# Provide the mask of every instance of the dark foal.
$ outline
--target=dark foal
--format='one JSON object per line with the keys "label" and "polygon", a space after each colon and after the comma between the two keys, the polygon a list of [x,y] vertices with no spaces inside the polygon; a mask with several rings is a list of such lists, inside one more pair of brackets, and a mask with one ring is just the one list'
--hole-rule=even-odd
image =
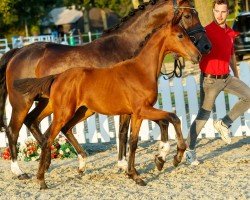
{"label": "dark foal", "polygon": [[[194,42],[201,52],[206,53],[210,50],[210,44],[202,27],[199,20],[198,15],[188,0],[178,0],[170,1],[162,0],[151,1],[140,6],[138,10],[132,11],[129,15],[133,17],[124,17],[121,24],[97,40],[87,45],[74,47],[50,43],[35,43],[17,50],[11,50],[2,57],[0,63],[0,89],[0,125],[4,126],[3,117],[8,87],[9,99],[13,110],[9,126],[5,128],[9,142],[12,160],[11,165],[12,172],[16,174],[21,180],[29,177],[18,167],[17,158],[17,149],[16,147],[19,131],[24,122],[36,139],[41,145],[44,138],[38,127],[41,120],[52,113],[52,109],[48,99],[40,97],[32,100],[25,98],[13,88],[13,82],[18,79],[40,77],[48,76],[48,75],[60,73],[70,68],[83,66],[94,67],[109,67],[114,64],[133,57],[136,49],[138,49],[141,43],[147,35],[160,26],[169,22],[176,16],[182,16],[181,24],[195,41]],[[121,129],[120,140],[120,151],[118,160],[122,160],[126,153],[125,142],[121,139],[127,137],[128,126],[130,117],[125,115],[121,120],[120,131]],[[67,133],[65,128],[63,132],[70,142],[75,148],[79,155],[80,161],[85,155],[73,134]],[[75,116],[71,123],[82,120],[84,111],[79,110]],[[162,139],[167,137],[167,129],[163,121],[162,132]],[[28,113],[35,99],[39,101],[35,109],[28,114]],[[81,171],[81,165],[78,170]]]}
{"label": "dark foal", "polygon": [[160,110],[153,107],[157,99],[157,81],[164,56],[169,52],[174,52],[196,63],[202,58],[200,53],[193,44],[188,36],[179,25],[175,25],[180,21],[175,21],[163,27],[152,36],[140,52],[135,58],[116,64],[109,68],[88,68],[88,66],[82,66],[79,68],[73,68],[57,75],[52,75],[38,79],[33,78],[14,81],[14,86],[16,90],[27,98],[32,99],[36,96],[39,95],[49,98],[51,103],[54,116],[53,121],[49,129],[48,140],[44,142],[37,177],[40,183],[40,188],[43,189],[47,188],[44,177],[45,172],[49,167],[51,160],[50,156],[51,152],[50,148],[59,132],[66,127],[72,129],[73,127],[71,123],[72,119],[79,108],[83,111],[84,120],[96,112],[108,115],[118,115],[127,114],[131,115],[131,133],[129,145],[130,148],[127,173],[138,185],[146,185],[139,175],[135,168],[135,152],[137,147],[139,130],[143,119],[147,119],[156,121],[161,120],[166,120],[174,125],[177,137],[177,153],[174,158],[174,165],[176,166],[181,162],[186,146],[182,134],[180,121],[176,114]]}

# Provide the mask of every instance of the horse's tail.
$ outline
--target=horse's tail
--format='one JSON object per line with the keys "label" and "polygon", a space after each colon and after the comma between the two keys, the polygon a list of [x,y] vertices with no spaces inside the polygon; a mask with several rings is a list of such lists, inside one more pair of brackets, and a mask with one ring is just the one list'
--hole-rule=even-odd
{"label": "horse's tail", "polygon": [[51,86],[57,75],[52,75],[41,78],[30,78],[15,80],[14,83],[14,88],[21,93],[29,96],[29,98],[33,99],[40,96],[44,95],[48,97],[49,97],[50,91]]}
{"label": "horse's tail", "polygon": [[12,58],[13,58],[16,53],[19,49],[17,48],[10,50],[3,55],[0,59],[0,130],[3,131],[5,127],[4,118],[5,105],[7,97],[8,92],[7,94],[6,79],[6,71],[7,65],[11,59]]}

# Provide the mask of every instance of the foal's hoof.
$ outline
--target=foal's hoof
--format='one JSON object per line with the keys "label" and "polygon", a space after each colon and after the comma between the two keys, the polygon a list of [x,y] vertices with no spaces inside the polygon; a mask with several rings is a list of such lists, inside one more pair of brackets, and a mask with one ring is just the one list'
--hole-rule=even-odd
{"label": "foal's hoof", "polygon": [[26,173],[19,175],[18,178],[20,180],[26,180],[32,178]]}
{"label": "foal's hoof", "polygon": [[82,170],[78,169],[77,171],[79,176],[83,176],[85,174],[85,170]]}
{"label": "foal's hoof", "polygon": [[176,168],[180,162],[178,161],[177,156],[174,156],[173,164]]}
{"label": "foal's hoof", "polygon": [[162,158],[163,157],[157,157],[159,156],[155,155],[155,161],[154,159],[157,168],[160,172],[162,170],[165,162]]}
{"label": "foal's hoof", "polygon": [[43,190],[48,189],[48,188],[45,182],[41,182],[40,185],[40,190]]}
{"label": "foal's hoof", "polygon": [[135,180],[136,184],[140,185],[141,186],[146,186],[146,184],[142,179],[138,178],[136,179]]}

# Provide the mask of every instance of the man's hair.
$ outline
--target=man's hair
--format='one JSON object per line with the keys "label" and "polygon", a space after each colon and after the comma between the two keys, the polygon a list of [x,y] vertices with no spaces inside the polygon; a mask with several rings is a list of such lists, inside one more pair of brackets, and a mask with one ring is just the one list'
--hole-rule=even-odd
{"label": "man's hair", "polygon": [[228,0],[214,0],[213,3],[213,9],[215,6],[215,4],[219,4],[218,5],[222,4],[226,4],[229,9],[229,4]]}

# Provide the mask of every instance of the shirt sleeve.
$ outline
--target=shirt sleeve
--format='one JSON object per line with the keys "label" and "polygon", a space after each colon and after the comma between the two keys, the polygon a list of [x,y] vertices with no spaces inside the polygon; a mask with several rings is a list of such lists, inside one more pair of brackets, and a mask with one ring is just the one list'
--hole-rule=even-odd
{"label": "shirt sleeve", "polygon": [[[235,38],[240,35],[240,32],[232,30],[231,34],[230,35],[232,39],[233,43],[235,42]],[[231,55],[233,55],[235,50],[234,47],[234,45],[232,47]]]}

